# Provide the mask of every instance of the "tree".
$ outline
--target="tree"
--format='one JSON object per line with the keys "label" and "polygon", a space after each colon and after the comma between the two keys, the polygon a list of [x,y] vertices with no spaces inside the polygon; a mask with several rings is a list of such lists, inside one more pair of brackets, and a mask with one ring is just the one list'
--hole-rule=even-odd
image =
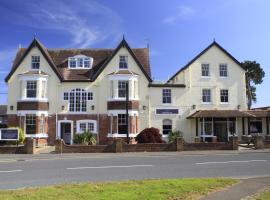
{"label": "tree", "polygon": [[256,85],[261,84],[265,75],[265,73],[261,67],[260,64],[255,61],[245,61],[240,64],[246,69],[246,93],[248,100],[247,105],[248,103],[248,109],[250,109],[252,105],[253,101],[254,103],[257,101],[256,92]]}

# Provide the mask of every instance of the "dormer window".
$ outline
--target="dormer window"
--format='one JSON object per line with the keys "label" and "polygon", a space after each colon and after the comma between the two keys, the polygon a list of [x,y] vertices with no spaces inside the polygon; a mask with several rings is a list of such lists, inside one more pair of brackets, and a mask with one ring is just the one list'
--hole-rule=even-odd
{"label": "dormer window", "polygon": [[33,57],[32,55],[31,64],[31,68],[34,69],[39,69],[40,67],[40,56],[38,56],[34,55]]}
{"label": "dormer window", "polygon": [[91,68],[93,63],[93,58],[82,55],[78,55],[73,57],[68,58],[68,67],[72,69],[80,69]]}
{"label": "dormer window", "polygon": [[119,69],[127,69],[128,67],[128,56],[126,55],[120,55],[119,58]]}

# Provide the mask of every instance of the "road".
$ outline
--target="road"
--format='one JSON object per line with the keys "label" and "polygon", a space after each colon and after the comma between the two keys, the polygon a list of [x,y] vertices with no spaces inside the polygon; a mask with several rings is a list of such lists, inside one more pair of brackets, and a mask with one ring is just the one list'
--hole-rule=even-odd
{"label": "road", "polygon": [[270,152],[243,152],[221,151],[219,152],[189,152],[137,153],[107,154],[67,154],[59,155],[55,154],[37,155],[0,155],[0,189],[12,189],[24,187],[28,187],[75,182],[100,181],[125,180],[132,179],[167,178],[202,177],[229,177],[240,178],[263,177],[270,177]]}

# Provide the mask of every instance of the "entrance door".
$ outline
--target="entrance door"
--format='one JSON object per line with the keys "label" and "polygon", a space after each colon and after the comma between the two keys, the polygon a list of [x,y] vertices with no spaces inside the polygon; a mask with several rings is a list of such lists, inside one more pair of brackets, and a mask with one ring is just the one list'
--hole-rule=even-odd
{"label": "entrance door", "polygon": [[217,138],[217,141],[220,142],[228,142],[228,138],[227,125],[227,120],[225,121],[226,120],[222,121],[224,120],[220,121],[214,121],[214,134]]}
{"label": "entrance door", "polygon": [[61,139],[63,139],[66,144],[71,144],[71,123],[69,122],[61,122],[61,127],[60,131],[61,135]]}

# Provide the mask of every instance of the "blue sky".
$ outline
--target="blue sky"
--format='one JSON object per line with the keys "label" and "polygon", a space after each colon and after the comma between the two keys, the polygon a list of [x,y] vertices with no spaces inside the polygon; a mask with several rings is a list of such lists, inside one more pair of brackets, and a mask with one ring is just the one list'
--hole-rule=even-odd
{"label": "blue sky", "polygon": [[207,0],[201,1],[191,0],[187,1],[183,0],[159,0],[138,0],[134,1],[118,0],[85,1],[81,0],[27,0],[23,1],[17,0],[0,0],[0,7],[0,103],[6,103],[6,95],[7,89],[4,78],[9,71],[17,49],[19,45],[28,46],[35,34],[46,47],[55,48],[92,48],[111,48],[116,47],[123,34],[132,47],[146,47],[147,43],[150,44],[152,72],[154,79],[165,80],[172,75],[181,67],[212,42],[213,38],[240,61],[249,60],[255,60],[260,63],[266,73],[263,84],[257,87],[258,102],[253,106],[263,106],[270,105],[270,93],[266,91],[270,84],[270,0]]}

